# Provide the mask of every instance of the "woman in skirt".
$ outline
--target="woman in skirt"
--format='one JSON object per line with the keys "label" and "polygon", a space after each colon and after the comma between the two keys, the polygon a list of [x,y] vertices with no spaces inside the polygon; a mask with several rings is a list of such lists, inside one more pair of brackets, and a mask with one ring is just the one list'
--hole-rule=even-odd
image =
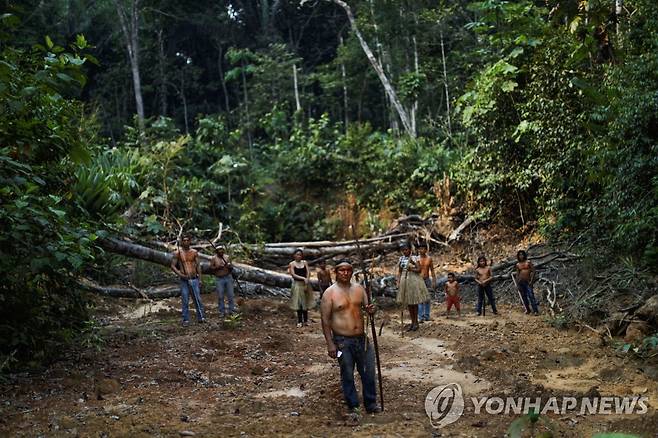
{"label": "woman in skirt", "polygon": [[288,272],[292,277],[293,281],[292,283],[290,308],[296,311],[298,320],[297,327],[302,327],[302,325],[308,325],[308,309],[313,307],[314,303],[312,289],[310,283],[310,270],[307,263],[303,258],[303,252],[301,248],[297,248],[294,253],[294,260],[288,266]]}
{"label": "woman in skirt", "polygon": [[403,255],[400,258],[398,264],[398,274],[397,279],[398,289],[397,302],[408,307],[412,323],[407,331],[417,331],[419,326],[418,319],[418,304],[426,302],[430,299],[428,290],[423,280],[419,274],[421,269],[418,257],[411,255],[411,249],[409,244],[402,244],[402,251]]}

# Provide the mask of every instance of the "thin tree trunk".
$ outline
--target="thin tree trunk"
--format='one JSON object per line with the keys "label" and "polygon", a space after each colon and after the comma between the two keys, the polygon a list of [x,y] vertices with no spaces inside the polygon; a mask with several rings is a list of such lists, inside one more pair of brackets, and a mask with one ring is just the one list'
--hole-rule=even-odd
{"label": "thin tree trunk", "polygon": [[[387,108],[389,109],[389,122],[391,130],[394,132],[396,137],[399,136],[400,128],[399,130],[398,117],[395,108],[395,104],[391,98],[390,94],[385,94],[386,99],[388,102]],[[382,48],[382,58],[385,68],[385,70],[389,77],[393,77],[391,65],[392,64],[389,53],[386,49]]]}
{"label": "thin tree trunk", "polygon": [[[412,38],[414,50],[414,66],[416,75],[419,77],[420,72],[419,67],[419,60],[417,44],[417,40],[415,35],[413,35]],[[418,95],[416,95],[414,101],[412,105],[411,114],[411,119],[414,132],[417,132],[416,115],[418,107]]]}
{"label": "thin tree trunk", "polygon": [[446,112],[447,118],[448,134],[451,135],[451,123],[449,90],[448,83],[445,52],[444,49],[444,44],[443,33],[441,29],[440,34],[440,40],[443,69],[444,83],[446,103]]}
{"label": "thin tree trunk", "polygon": [[230,111],[229,98],[228,92],[226,84],[225,77],[223,69],[223,48],[220,42],[219,46],[218,67],[222,88],[224,95],[225,109],[227,112]]}
{"label": "thin tree trunk", "polygon": [[[374,0],[369,0],[370,11],[372,24],[374,31],[376,50],[378,56],[377,60],[380,65],[385,66],[385,70],[391,77],[391,71],[390,64],[387,60],[387,54],[379,38],[379,29],[376,18],[374,8]],[[397,121],[398,117],[394,108],[394,104],[385,90],[383,103],[389,118],[389,126],[393,132],[397,135],[399,134],[399,127]]]}
{"label": "thin tree trunk", "polygon": [[342,0],[330,0],[344,9],[348,17],[352,29],[358,39],[360,44],[370,63],[375,71],[392,103],[395,108],[407,134],[412,137],[416,137],[416,134],[412,128],[409,116],[407,112],[402,105],[390,81],[381,65],[377,60],[371,50],[360,31],[358,27],[350,6]]}
{"label": "thin tree trunk", "polygon": [[163,30],[159,29],[157,33],[158,38],[159,56],[159,63],[158,63],[160,78],[160,92],[161,114],[163,117],[167,115],[167,100],[168,100],[166,70],[165,65],[166,59],[164,49],[164,45]]}
{"label": "thin tree trunk", "polygon": [[250,117],[249,112],[248,95],[246,78],[245,69],[246,67],[244,61],[242,61],[242,65],[241,72],[243,87],[244,100],[245,112],[245,116],[247,124],[247,134],[249,150],[250,155],[250,159],[253,160],[252,140],[251,133]]}
{"label": "thin tree trunk", "polygon": [[184,118],[185,130],[186,134],[189,134],[188,115],[188,110],[185,92],[184,69],[183,67],[183,69],[180,74],[181,74],[180,91],[180,95],[182,100],[184,113]]}
{"label": "thin tree trunk", "polygon": [[130,61],[133,84],[139,128],[143,133],[145,116],[141,86],[141,82],[139,66],[139,4],[140,0],[131,0],[131,11],[129,16],[120,0],[114,0],[115,5],[119,19]]}
{"label": "thin tree trunk", "polygon": [[615,8],[616,28],[616,32],[619,36],[620,28],[620,17],[622,13],[623,4],[623,0],[615,0]]}
{"label": "thin tree trunk", "polygon": [[269,15],[270,13],[268,0],[260,0],[261,12],[261,27],[263,31],[267,31],[267,30],[269,26]]}
{"label": "thin tree trunk", "polygon": [[298,112],[301,110],[300,97],[299,98],[298,84],[297,69],[296,64],[293,64],[293,75],[294,91],[296,107],[296,111]]}
{"label": "thin tree trunk", "polygon": [[[345,132],[347,132],[348,127],[349,123],[348,108],[348,93],[346,75],[346,71],[345,66],[343,62],[341,62],[341,71],[343,94],[344,116]],[[341,34],[340,37],[340,45],[343,46],[343,39]]]}

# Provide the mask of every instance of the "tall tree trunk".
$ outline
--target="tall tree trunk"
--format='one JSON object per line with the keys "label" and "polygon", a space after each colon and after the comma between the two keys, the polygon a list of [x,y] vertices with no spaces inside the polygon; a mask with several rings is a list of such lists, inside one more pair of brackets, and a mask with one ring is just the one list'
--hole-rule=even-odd
{"label": "tall tree trunk", "polygon": [[[398,122],[398,116],[396,111],[394,102],[389,94],[385,94],[388,102],[387,108],[389,109],[389,124],[391,129],[394,133],[396,137],[399,136],[400,130]],[[389,52],[384,48],[382,48],[382,57],[383,65],[385,68],[385,72],[389,75],[387,76],[393,78],[392,67],[392,61]],[[411,123],[411,115],[409,117]]]}
{"label": "tall tree trunk", "polygon": [[615,11],[616,31],[617,35],[619,35],[620,29],[620,17],[622,13],[623,4],[623,0],[615,0]]}
{"label": "tall tree trunk", "polygon": [[245,117],[247,125],[247,134],[249,150],[250,155],[250,159],[253,160],[253,154],[250,119],[249,110],[248,92],[247,87],[246,76],[245,72],[246,66],[243,59],[242,64],[241,72],[243,89],[244,99]]}
{"label": "tall tree trunk", "polygon": [[296,106],[296,110],[297,112],[301,111],[300,96],[299,98],[298,82],[297,69],[296,64],[293,64],[293,75],[294,93]]}
{"label": "tall tree trunk", "polygon": [[223,92],[224,96],[225,108],[226,112],[230,111],[229,98],[225,77],[223,69],[223,48],[220,42],[219,44],[218,65],[219,74]]}
{"label": "tall tree trunk", "polygon": [[390,81],[380,63],[378,62],[357,26],[355,18],[349,5],[341,0],[329,0],[331,1],[344,9],[348,17],[352,29],[358,39],[360,44],[370,63],[375,71],[392,103],[397,112],[407,134],[412,137],[416,137],[416,134],[412,128],[409,115],[401,103],[396,92],[392,86]]}
{"label": "tall tree trunk", "polygon": [[186,134],[189,134],[188,110],[186,97],[185,92],[185,82],[184,67],[180,73],[181,77],[180,86],[180,94],[183,105],[185,130]]}
{"label": "tall tree trunk", "polygon": [[440,39],[441,51],[443,67],[444,85],[446,102],[446,112],[447,118],[448,134],[451,135],[451,123],[449,91],[447,73],[446,61],[444,49],[444,44],[443,33],[441,29],[440,34]]}
{"label": "tall tree trunk", "polygon": [[128,53],[131,69],[138,121],[140,131],[144,131],[144,124],[145,116],[141,86],[141,82],[139,66],[139,4],[140,0],[131,0],[130,10],[130,14],[128,14],[121,0],[113,0],[116,8],[125,42]]}
{"label": "tall tree trunk", "polygon": [[[343,96],[344,116],[345,132],[347,132],[348,127],[349,123],[348,106],[348,93],[346,75],[346,71],[345,66],[343,62],[341,62],[341,72],[342,82]],[[341,34],[339,37],[341,48],[343,45],[343,38]]]}
{"label": "tall tree trunk", "polygon": [[158,41],[159,53],[158,66],[160,77],[159,92],[160,96],[161,112],[161,116],[165,117],[167,114],[167,103],[168,97],[167,88],[166,65],[165,67],[166,59],[164,48],[163,29],[159,29],[157,33]]}
{"label": "tall tree trunk", "polygon": [[[420,70],[419,69],[419,60],[417,44],[417,40],[415,35],[413,35],[412,38],[414,50],[414,66],[416,75],[419,77]],[[411,109],[411,119],[414,132],[417,132],[416,116],[418,107],[418,95],[416,95]]]}
{"label": "tall tree trunk", "polygon": [[266,34],[269,26],[269,4],[268,0],[260,0],[261,12],[261,29],[266,32],[263,33]]}
{"label": "tall tree trunk", "polygon": [[[388,73],[389,77],[392,77],[391,72],[391,64],[388,59],[386,51],[379,38],[379,29],[375,15],[374,0],[369,0],[370,12],[371,20],[374,32],[374,36],[377,56],[377,62],[384,67],[384,71]],[[389,96],[385,91],[383,101],[389,120],[389,127],[397,136],[399,133],[399,127],[397,121],[398,117],[392,101]]]}

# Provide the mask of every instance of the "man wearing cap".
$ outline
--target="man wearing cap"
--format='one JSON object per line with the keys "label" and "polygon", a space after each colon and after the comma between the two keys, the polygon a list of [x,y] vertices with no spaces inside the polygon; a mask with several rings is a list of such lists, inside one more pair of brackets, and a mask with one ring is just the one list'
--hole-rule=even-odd
{"label": "man wearing cap", "polygon": [[218,294],[219,310],[220,315],[222,318],[226,316],[225,305],[225,294],[228,299],[228,315],[233,314],[235,310],[232,271],[233,267],[228,256],[223,253],[225,249],[223,245],[219,245],[216,249],[216,254],[211,261],[211,266],[216,277],[216,290]]}
{"label": "man wearing cap", "polygon": [[371,315],[375,313],[375,306],[369,303],[365,289],[357,283],[352,283],[353,268],[349,260],[342,260],[335,266],[336,282],[325,291],[322,297],[321,306],[322,327],[327,346],[328,355],[332,358],[337,358],[340,366],[341,374],[341,385],[346,404],[352,413],[358,415],[359,401],[354,379],[354,368],[356,367],[362,381],[364,405],[368,413],[374,413],[381,412],[376,400],[375,367],[375,359],[373,346],[365,336],[364,310]]}

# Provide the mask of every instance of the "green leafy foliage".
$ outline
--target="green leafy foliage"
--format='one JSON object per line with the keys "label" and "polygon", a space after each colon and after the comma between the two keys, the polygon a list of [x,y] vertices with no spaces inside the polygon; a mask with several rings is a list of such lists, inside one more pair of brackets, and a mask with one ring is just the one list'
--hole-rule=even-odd
{"label": "green leafy foliage", "polygon": [[[0,291],[0,361],[3,365],[27,361],[36,364],[52,357],[62,343],[72,341],[87,314],[86,304],[75,287],[75,277],[94,256],[94,241],[98,238],[86,210],[79,204],[71,201],[75,196],[71,189],[76,179],[71,161],[81,163],[89,160],[86,143],[90,135],[88,123],[81,118],[82,104],[70,98],[85,81],[80,69],[86,58],[75,52],[70,53],[46,39],[46,49],[38,47],[33,51],[22,51],[6,45],[0,54],[0,142],[0,186],[0,222],[2,229],[0,240],[0,269],[4,278]],[[85,48],[84,40],[78,39],[76,48]]]}
{"label": "green leafy foliage", "polygon": [[[630,19],[632,31],[615,39],[624,49],[613,53],[608,40],[592,38],[592,34],[606,32],[606,38],[612,38],[605,5],[593,5],[587,20],[578,14],[567,27],[547,19],[546,11],[528,2],[481,2],[472,6],[484,15],[470,27],[489,40],[488,54],[503,56],[478,73],[458,102],[462,121],[472,137],[454,171],[456,180],[470,201],[470,208],[480,211],[482,216],[494,217],[516,224],[530,220],[538,220],[547,234],[585,233],[592,244],[601,245],[618,254],[632,254],[641,265],[656,266],[656,206],[658,200],[655,175],[658,171],[656,125],[656,50],[646,51],[647,40],[636,36],[656,32],[656,7],[650,2],[633,2],[642,19]],[[553,11],[558,15],[567,14],[561,5]],[[610,63],[614,56],[623,57],[624,62]]]}

